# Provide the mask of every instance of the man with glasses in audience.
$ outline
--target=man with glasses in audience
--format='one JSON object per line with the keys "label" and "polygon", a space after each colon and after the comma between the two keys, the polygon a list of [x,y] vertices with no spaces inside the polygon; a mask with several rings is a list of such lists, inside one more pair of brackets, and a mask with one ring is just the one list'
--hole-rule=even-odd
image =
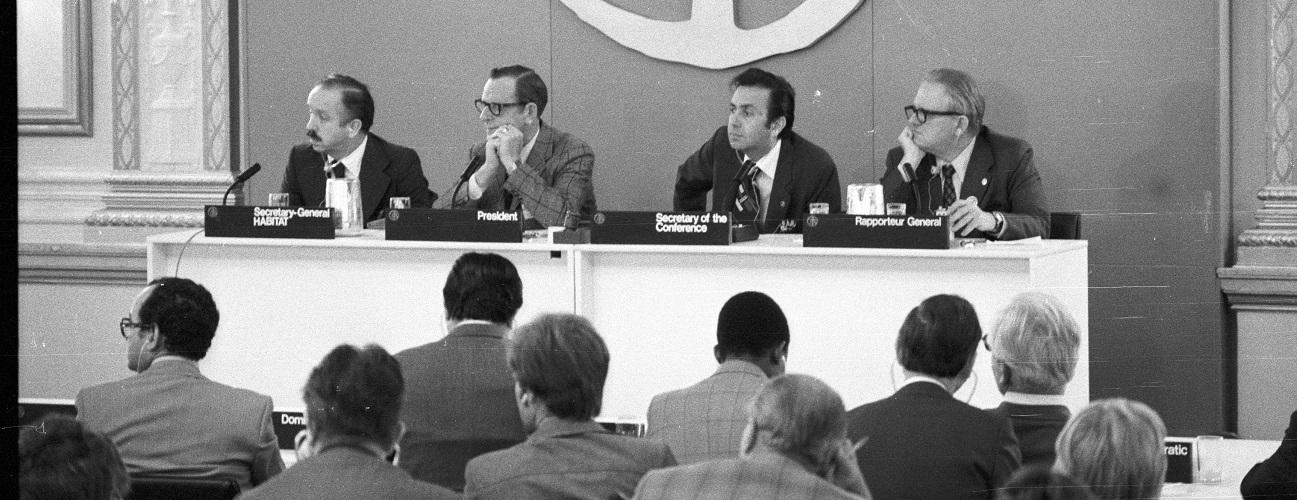
{"label": "man with glasses in audience", "polygon": [[583,141],[548,125],[540,118],[548,102],[548,90],[540,76],[530,68],[516,65],[492,69],[479,99],[474,101],[487,135],[486,140],[471,147],[469,167],[440,199],[439,208],[511,211],[521,209],[530,227],[571,225],[578,219],[589,219],[597,210],[592,181],[594,162],[593,150]]}
{"label": "man with glasses in audience", "polygon": [[886,202],[905,203],[908,215],[931,215],[943,207],[947,209],[955,236],[1010,240],[1049,235],[1049,211],[1040,175],[1033,163],[1033,149],[1025,141],[995,133],[983,125],[985,100],[971,76],[958,70],[942,68],[930,71],[921,82],[912,104],[904,108],[908,122],[898,137],[899,145],[888,152],[883,183]]}
{"label": "man with glasses in audience", "polygon": [[332,74],[319,81],[308,95],[307,104],[309,114],[305,132],[309,142],[292,147],[280,190],[289,195],[291,206],[323,206],[327,179],[357,179],[360,183],[362,214],[366,222],[382,218],[388,208],[390,197],[409,197],[413,208],[430,208],[437,196],[429,190],[418,154],[413,149],[393,144],[371,132],[375,111],[374,101],[367,86],[353,77],[340,74]]}
{"label": "man with glasses in audience", "polygon": [[717,212],[733,212],[742,224],[754,223],[762,233],[801,233],[801,221],[808,212],[810,203],[827,203],[830,212],[839,212],[841,207],[840,183],[835,163],[826,151],[793,131],[795,115],[795,90],[785,79],[758,68],[749,68],[732,79],[728,124],[718,128],[711,138],[679,167],[674,192],[674,209],[678,211],[701,211],[707,209],[707,193],[711,192],[711,210]]}
{"label": "man with glasses in audience", "polygon": [[202,375],[196,363],[207,354],[219,322],[219,312],[208,289],[188,279],[170,277],[156,279],[136,296],[128,317],[121,319],[120,332],[127,340],[127,367],[138,374],[121,380],[81,389],[75,401],[79,419],[90,430],[102,433],[118,447],[128,472],[210,479],[234,479],[242,489],[264,482],[284,469],[272,423],[272,398],[212,381]]}

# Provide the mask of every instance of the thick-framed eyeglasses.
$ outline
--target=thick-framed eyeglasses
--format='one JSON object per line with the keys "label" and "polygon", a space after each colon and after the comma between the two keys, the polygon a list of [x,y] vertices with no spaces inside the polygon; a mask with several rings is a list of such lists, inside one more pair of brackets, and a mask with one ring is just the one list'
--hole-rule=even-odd
{"label": "thick-framed eyeglasses", "polygon": [[129,338],[128,329],[135,330],[142,329],[151,325],[146,323],[137,323],[132,321],[127,317],[123,317],[118,325],[123,338]]}
{"label": "thick-framed eyeglasses", "polygon": [[990,347],[988,338],[989,336],[988,334],[984,334],[981,338],[982,343],[985,349],[989,352],[991,351],[991,347]]}
{"label": "thick-framed eyeglasses", "polygon": [[964,114],[957,111],[935,111],[922,108],[911,105],[906,105],[904,109],[907,119],[915,120],[918,124],[922,124],[926,122],[929,116],[959,116]]}
{"label": "thick-framed eyeglasses", "polygon": [[496,103],[484,101],[481,99],[475,99],[474,104],[479,114],[485,109],[488,109],[493,116],[499,116],[505,107],[526,105],[527,103],[522,102],[502,103]]}

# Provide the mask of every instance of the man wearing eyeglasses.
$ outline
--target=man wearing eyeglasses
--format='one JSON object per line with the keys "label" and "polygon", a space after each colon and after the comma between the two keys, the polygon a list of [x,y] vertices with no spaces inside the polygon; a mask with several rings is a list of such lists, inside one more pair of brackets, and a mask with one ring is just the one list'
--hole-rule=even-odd
{"label": "man wearing eyeglasses", "polygon": [[841,205],[840,185],[835,163],[827,152],[792,130],[795,116],[795,90],[785,79],[758,68],[749,68],[732,79],[728,124],[717,129],[710,140],[679,166],[674,193],[674,209],[678,211],[701,211],[707,209],[707,193],[711,192],[711,211],[732,212],[740,223],[756,225],[762,233],[801,233],[800,223],[812,203],[827,203],[831,212],[839,212]]}
{"label": "man wearing eyeglasses", "polygon": [[952,229],[957,236],[1009,240],[1048,235],[1049,212],[1040,175],[1033,163],[1033,149],[1025,141],[995,133],[983,125],[985,100],[971,76],[958,70],[942,68],[930,71],[921,82],[912,105],[904,107],[908,123],[897,138],[901,145],[889,151],[883,183],[886,202],[905,203],[908,214],[931,215],[944,206],[949,212]]}
{"label": "man wearing eyeglasses", "polygon": [[390,143],[370,131],[375,112],[374,101],[366,84],[346,75],[331,74],[317,83],[308,96],[307,103],[309,114],[306,131],[309,142],[293,147],[282,181],[281,192],[288,193],[291,206],[323,207],[327,179],[357,179],[360,183],[362,214],[366,222],[382,218],[386,212],[391,197],[409,197],[413,208],[430,208],[437,196],[430,190],[417,153],[412,149]]}
{"label": "man wearing eyeglasses", "polygon": [[548,89],[538,74],[530,68],[516,65],[492,69],[480,99],[473,101],[487,135],[486,140],[471,147],[469,166],[451,189],[442,196],[439,207],[448,208],[505,211],[521,210],[531,227],[573,225],[580,219],[589,219],[597,209],[592,182],[594,155],[592,149],[578,138],[549,126],[540,118],[548,102]]}
{"label": "man wearing eyeglasses", "polygon": [[127,341],[127,368],[138,373],[128,378],[82,389],[76,399],[77,418],[91,430],[102,433],[115,443],[130,475],[147,474],[214,479],[234,479],[243,491],[267,480],[284,470],[272,421],[273,402],[268,396],[214,382],[204,377],[196,366],[209,349],[219,321],[219,313],[210,293],[202,286],[188,279],[170,277],[153,280],[135,299],[128,317],[122,319],[118,328]]}

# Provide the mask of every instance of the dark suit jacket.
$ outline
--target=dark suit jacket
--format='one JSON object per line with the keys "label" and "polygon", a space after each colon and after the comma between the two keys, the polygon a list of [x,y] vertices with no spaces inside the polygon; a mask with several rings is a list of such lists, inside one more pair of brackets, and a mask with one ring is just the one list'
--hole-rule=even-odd
{"label": "dark suit jacket", "polygon": [[[1033,149],[1025,141],[991,132],[989,128],[983,126],[976,140],[960,189],[959,198],[977,197],[979,207],[984,211],[998,211],[1004,214],[1006,227],[1000,239],[1011,240],[1037,236],[1048,237],[1049,223],[1049,210],[1040,175],[1033,164]],[[931,172],[936,160],[934,155],[927,153],[915,169],[915,182],[919,196],[917,202],[911,184],[903,182],[897,167],[903,156],[903,150],[898,146],[889,151],[882,183],[886,202],[906,203],[908,214],[928,215],[939,206],[942,194],[940,174]],[[967,237],[990,237],[979,231],[974,231]]]}
{"label": "dark suit jacket", "polygon": [[400,352],[395,356],[400,363],[406,384],[402,413],[406,431],[401,441],[400,466],[416,478],[457,490],[464,489],[464,470],[469,460],[484,453],[510,447],[526,439],[514,397],[514,382],[507,365],[503,337],[510,329],[502,324],[460,324],[442,340]]}
{"label": "dark suit jacket", "polygon": [[78,393],[76,403],[78,418],[89,429],[102,433],[117,446],[128,472],[217,479],[235,479],[242,489],[264,482],[284,469],[272,423],[273,404],[270,397],[211,381],[202,375],[193,360],[165,357],[154,361],[144,372],[122,380],[85,388]]}
{"label": "dark suit jacket", "polygon": [[[592,149],[584,142],[570,134],[554,129],[542,121],[535,143],[524,163],[497,185],[483,187],[483,196],[477,200],[468,199],[468,186],[459,180],[444,193],[438,208],[448,208],[499,211],[526,208],[534,219],[544,226],[562,226],[565,213],[572,210],[583,220],[589,220],[597,210],[592,178],[595,158]],[[481,165],[485,160],[485,141],[474,145],[470,151],[470,164]]]}
{"label": "dark suit jacket", "polygon": [[576,422],[558,419],[547,419],[525,441],[511,448],[482,455],[469,462],[467,469],[465,499],[547,499],[551,498],[605,500],[621,495],[629,497],[644,474],[649,470],[676,465],[675,461],[668,447],[661,442],[611,433],[594,421]]}
{"label": "dark suit jacket", "polygon": [[[817,202],[828,203],[832,213],[841,213],[841,196],[838,172],[832,159],[826,151],[794,132],[788,138],[783,140],[767,211],[766,221],[760,232],[801,232],[801,223],[808,211],[808,204]],[[730,146],[726,127],[722,126],[714,133],[713,137],[679,167],[674,193],[674,211],[703,211],[707,209],[707,191],[712,193],[711,211],[725,213],[734,212],[736,177],[741,167],[741,156]]]}
{"label": "dark suit jacket", "polygon": [[416,499],[428,499],[449,500],[462,498],[453,492],[439,486],[413,479],[402,470],[374,456],[363,449],[344,445],[327,447],[318,454],[295,464],[286,471],[265,484],[239,496],[241,500],[270,500],[291,499],[316,500],[389,499],[393,500]]}
{"label": "dark suit jacket", "polygon": [[991,499],[995,489],[1005,482],[1021,462],[1016,440],[1009,420],[958,401],[941,386],[927,382],[918,382],[904,386],[890,397],[848,411],[848,433],[853,442],[867,437],[868,441],[857,452],[858,463],[871,493],[879,500],[908,499]]}
{"label": "dark suit jacket", "polygon": [[1243,498],[1249,500],[1258,499],[1297,499],[1297,410],[1290,417],[1290,422],[1280,446],[1272,456],[1252,467],[1242,480],[1240,490]]}
{"label": "dark suit jacket", "polygon": [[1055,441],[1070,417],[1070,411],[1066,406],[1050,405],[1022,405],[1003,401],[999,407],[986,410],[990,413],[1008,418],[1012,423],[1021,453],[1023,466],[1037,465],[1052,466],[1056,456]]}
{"label": "dark suit jacket", "polygon": [[859,496],[842,489],[805,469],[802,465],[784,456],[764,450],[758,450],[748,457],[720,459],[650,471],[639,483],[634,499],[639,500],[729,500],[733,499],[756,500],[766,499],[775,500],[793,499],[804,500],[863,500]]}
{"label": "dark suit jacket", "polygon": [[[431,208],[437,195],[428,189],[428,182],[423,172],[418,154],[412,149],[390,143],[370,132],[358,177],[361,187],[362,212],[366,222],[382,218],[386,212],[391,197],[409,197],[413,208]],[[300,144],[292,148],[281,186],[281,192],[288,193],[291,206],[323,207],[327,175],[324,171],[325,155],[312,149],[311,144]]]}

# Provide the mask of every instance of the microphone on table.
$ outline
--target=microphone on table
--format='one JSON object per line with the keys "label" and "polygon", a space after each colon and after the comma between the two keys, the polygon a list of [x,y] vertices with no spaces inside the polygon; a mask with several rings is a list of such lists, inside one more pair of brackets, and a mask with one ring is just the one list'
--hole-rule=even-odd
{"label": "microphone on table", "polygon": [[227,204],[229,194],[236,188],[240,186],[260,171],[262,167],[259,163],[254,163],[254,165],[237,176],[224,194],[222,204],[223,206]]}
{"label": "microphone on table", "polygon": [[457,198],[458,191],[467,183],[470,178],[485,162],[485,150],[482,155],[471,158],[469,163],[456,185],[449,202],[451,207],[453,207]]}

